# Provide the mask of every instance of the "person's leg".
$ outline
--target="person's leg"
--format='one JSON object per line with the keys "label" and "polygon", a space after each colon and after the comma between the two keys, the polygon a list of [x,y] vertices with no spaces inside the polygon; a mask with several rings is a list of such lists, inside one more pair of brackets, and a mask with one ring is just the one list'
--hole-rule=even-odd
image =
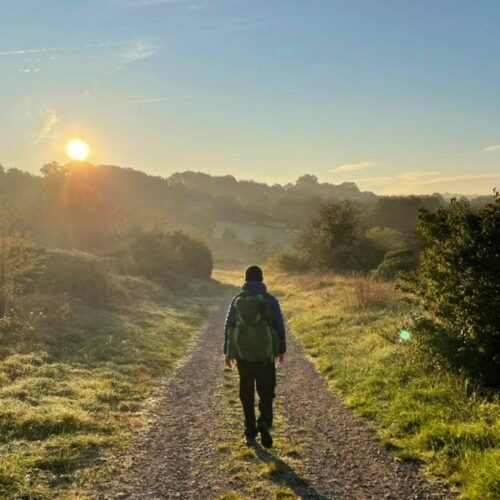
{"label": "person's leg", "polygon": [[239,360],[237,363],[240,379],[239,394],[243,409],[245,421],[245,436],[251,439],[256,437],[257,433],[255,411],[255,372],[252,366]]}
{"label": "person's leg", "polygon": [[273,424],[273,401],[275,396],[276,380],[276,371],[274,362],[262,365],[256,369],[256,385],[259,398],[259,408],[260,414],[258,422],[263,422],[267,425],[267,429],[271,429]]}

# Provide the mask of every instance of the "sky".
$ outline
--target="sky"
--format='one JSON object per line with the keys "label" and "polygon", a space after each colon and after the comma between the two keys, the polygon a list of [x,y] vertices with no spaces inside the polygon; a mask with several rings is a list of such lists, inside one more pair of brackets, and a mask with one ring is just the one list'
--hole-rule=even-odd
{"label": "sky", "polygon": [[121,165],[164,177],[176,171],[192,170],[275,183],[291,182],[304,173],[317,175],[321,182],[356,182],[361,188],[381,194],[442,193],[487,194],[500,184],[500,0],[146,0],[1,0],[0,11],[0,165],[36,172],[48,161],[66,162],[64,147],[69,138],[80,137],[90,144],[93,163]]}

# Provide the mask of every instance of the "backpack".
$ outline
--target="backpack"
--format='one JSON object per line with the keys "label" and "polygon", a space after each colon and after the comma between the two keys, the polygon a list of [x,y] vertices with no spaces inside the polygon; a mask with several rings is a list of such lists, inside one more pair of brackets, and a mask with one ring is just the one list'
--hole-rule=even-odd
{"label": "backpack", "polygon": [[235,327],[229,329],[228,336],[228,355],[232,358],[238,360],[252,362],[265,362],[272,361],[278,356],[279,350],[278,334],[272,326],[267,314],[266,299],[269,294],[246,292],[242,292],[235,300],[233,304],[236,319],[236,323]]}

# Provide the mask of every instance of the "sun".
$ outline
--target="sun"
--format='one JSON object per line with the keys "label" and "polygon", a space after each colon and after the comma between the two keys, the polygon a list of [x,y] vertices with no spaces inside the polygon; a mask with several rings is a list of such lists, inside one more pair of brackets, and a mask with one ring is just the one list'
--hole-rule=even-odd
{"label": "sun", "polygon": [[73,160],[78,161],[85,161],[89,157],[90,153],[90,148],[88,144],[84,141],[78,138],[74,138],[67,142],[65,150],[67,155]]}

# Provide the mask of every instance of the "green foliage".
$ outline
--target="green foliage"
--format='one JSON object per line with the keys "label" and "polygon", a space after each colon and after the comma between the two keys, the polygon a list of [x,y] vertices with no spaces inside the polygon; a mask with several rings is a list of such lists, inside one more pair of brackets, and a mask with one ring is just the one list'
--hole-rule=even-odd
{"label": "green foliage", "polygon": [[[413,282],[414,290],[431,320],[435,321],[436,326],[432,331],[434,335],[421,336],[425,341],[454,363],[466,369],[473,375],[482,377],[487,384],[500,385],[500,195],[497,194],[494,201],[474,211],[466,200],[452,201],[449,207],[440,209],[435,213],[423,211],[419,220],[419,228],[426,241],[427,247],[421,255],[419,271]],[[429,322],[422,319],[420,323],[422,331],[429,331]]]}
{"label": "green foliage", "polygon": [[418,262],[418,255],[412,250],[404,248],[404,249],[390,251],[385,254],[382,261],[372,274],[372,277],[376,280],[393,280],[399,276],[401,272],[410,272],[416,269]]}
{"label": "green foliage", "polygon": [[317,269],[330,269],[338,271],[367,271],[377,266],[383,256],[383,251],[371,240],[364,236],[364,228],[358,208],[347,200],[343,203],[331,202],[322,206],[318,216],[305,227],[299,239],[298,246],[299,251],[304,255],[308,264]]}
{"label": "green foliage", "polygon": [[207,279],[211,276],[213,265],[211,251],[203,242],[180,231],[166,233],[156,230],[141,233],[130,246],[129,251],[133,260],[133,265],[136,272],[148,278],[159,281],[163,284],[169,286],[178,286],[185,282],[186,278]]}

